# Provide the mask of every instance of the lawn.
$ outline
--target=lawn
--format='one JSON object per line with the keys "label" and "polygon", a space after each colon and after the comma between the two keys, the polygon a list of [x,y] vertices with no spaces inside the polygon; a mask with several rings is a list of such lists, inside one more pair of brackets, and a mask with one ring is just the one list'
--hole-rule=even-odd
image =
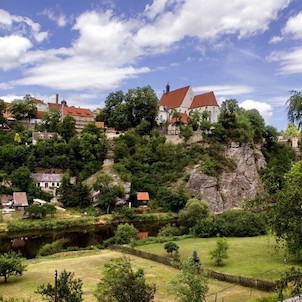
{"label": "lawn", "polygon": [[[215,248],[217,238],[191,238],[175,241],[175,242],[179,247],[180,258],[190,257],[195,248],[204,267],[212,269],[216,271],[228,274],[237,275],[275,281],[275,280],[279,279],[281,273],[293,266],[302,267],[302,265],[289,261],[285,255],[285,250],[282,248],[276,250],[274,237],[270,236],[257,236],[259,237],[236,238],[227,238],[227,242],[229,243],[229,260],[228,258],[224,267],[216,267],[210,257],[210,251]],[[168,256],[164,248],[165,243],[159,243],[157,244],[151,244],[135,247],[138,249],[163,256]]]}
{"label": "lawn", "polygon": [[[102,276],[102,267],[108,260],[123,255],[119,253],[106,250],[99,251],[76,253],[59,254],[54,256],[32,260],[29,263],[27,270],[22,277],[10,277],[6,285],[1,278],[0,285],[0,293],[5,297],[30,298],[32,302],[42,301],[41,296],[34,293],[38,285],[47,282],[53,282],[55,268],[59,272],[64,269],[74,272],[76,277],[83,280],[84,302],[95,302],[96,300],[93,295],[96,285]],[[130,256],[133,267],[142,267],[145,271],[148,282],[155,283],[157,289],[155,298],[155,302],[170,302],[175,301],[175,297],[167,290],[169,282],[175,277],[178,271],[175,269],[150,261],[136,257]],[[262,292],[210,279],[207,302],[224,300],[230,302],[248,301],[252,297],[259,297],[267,294]]]}

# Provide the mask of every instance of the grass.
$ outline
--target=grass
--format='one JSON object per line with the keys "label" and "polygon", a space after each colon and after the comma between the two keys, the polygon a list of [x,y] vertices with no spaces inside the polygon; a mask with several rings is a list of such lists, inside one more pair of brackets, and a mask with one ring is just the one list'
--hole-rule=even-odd
{"label": "grass", "polygon": [[[302,267],[302,265],[289,261],[285,255],[285,250],[282,248],[276,249],[275,239],[271,236],[257,236],[259,237],[235,238],[227,238],[227,242],[229,243],[229,251],[228,249],[229,258],[224,266],[220,267],[216,267],[210,257],[210,251],[214,249],[216,244],[216,238],[190,238],[181,240],[175,242],[179,247],[180,258],[186,258],[191,256],[194,249],[196,250],[204,267],[212,269],[216,271],[228,274],[250,277],[266,280],[270,280],[274,281],[279,279],[281,273],[294,266]],[[167,256],[164,246],[165,243],[157,243],[135,247],[138,249],[163,256]]]}
{"label": "grass", "polygon": [[[53,282],[55,268],[59,272],[64,269],[75,273],[75,277],[83,280],[84,302],[96,302],[93,292],[95,291],[96,287],[102,276],[102,268],[104,264],[111,259],[122,255],[121,253],[105,250],[103,251],[89,251],[64,253],[44,258],[35,259],[30,261],[27,270],[22,277],[10,277],[6,284],[0,278],[0,293],[5,297],[30,298],[32,302],[42,301],[41,296],[34,293],[38,285],[47,282]],[[147,282],[155,283],[157,289],[155,297],[155,302],[171,302],[176,300],[174,295],[168,291],[168,284],[176,275],[178,271],[176,269],[143,259],[137,257],[131,256],[131,261],[134,268],[142,267],[145,271]],[[238,302],[248,301],[252,298],[267,295],[269,294],[258,291],[210,279],[207,302],[214,302],[216,297],[218,301]]]}

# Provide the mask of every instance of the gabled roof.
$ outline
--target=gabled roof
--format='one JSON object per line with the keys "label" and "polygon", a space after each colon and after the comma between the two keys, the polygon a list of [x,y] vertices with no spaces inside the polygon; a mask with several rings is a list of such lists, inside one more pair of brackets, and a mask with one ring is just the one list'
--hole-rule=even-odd
{"label": "gabled roof", "polygon": [[64,174],[50,173],[32,173],[31,176],[34,180],[34,181],[39,182],[61,182],[63,175]]}
{"label": "gabled roof", "polygon": [[48,108],[51,109],[49,108],[54,108],[60,110],[60,108],[63,106],[61,104],[55,103],[48,103]]}
{"label": "gabled roof", "polygon": [[182,122],[183,124],[187,125],[189,121],[189,116],[185,113],[179,113],[180,115],[180,119],[178,119],[175,117],[171,118],[170,121],[171,124],[174,124],[178,122]]}
{"label": "gabled roof", "polygon": [[13,194],[14,206],[28,206],[28,204],[26,192],[14,192]]}
{"label": "gabled roof", "polygon": [[140,201],[148,201],[149,199],[149,193],[147,192],[137,192],[137,200]]}
{"label": "gabled roof", "polygon": [[90,117],[94,118],[93,112],[89,109],[81,108],[77,108],[73,106],[69,107],[67,106],[63,106],[63,112],[64,116],[67,115],[75,116],[86,117]]}
{"label": "gabled roof", "polygon": [[190,87],[191,86],[187,86],[182,88],[168,92],[163,93],[163,94],[160,100],[160,105],[163,106],[167,107],[167,109],[171,109],[180,107]]}
{"label": "gabled roof", "polygon": [[193,102],[192,103],[189,109],[200,108],[198,107],[214,106],[218,106],[218,104],[215,96],[213,92],[209,92],[207,93],[201,94],[194,96]]}

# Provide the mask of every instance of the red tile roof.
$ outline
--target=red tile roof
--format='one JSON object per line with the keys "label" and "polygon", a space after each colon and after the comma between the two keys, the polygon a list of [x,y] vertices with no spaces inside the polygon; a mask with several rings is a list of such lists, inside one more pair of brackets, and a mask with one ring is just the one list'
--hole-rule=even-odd
{"label": "red tile roof", "polygon": [[73,106],[69,107],[67,106],[63,106],[63,112],[64,116],[67,115],[75,116],[88,117],[92,117],[93,119],[94,115],[93,113],[90,109],[78,108],[77,108]]}
{"label": "red tile roof", "polygon": [[195,96],[191,105],[189,109],[191,109],[208,106],[218,106],[218,104],[215,96],[213,92],[207,92],[209,93],[200,94]]}
{"label": "red tile roof", "polygon": [[14,192],[13,194],[14,206],[28,206],[28,204],[26,192]]}
{"label": "red tile roof", "polygon": [[95,126],[99,127],[100,128],[104,128],[105,126],[104,122],[100,121],[96,121],[98,122],[95,122]]}
{"label": "red tile roof", "polygon": [[33,103],[38,104],[43,104],[45,103],[41,100],[35,99],[33,99]]}
{"label": "red tile roof", "polygon": [[149,200],[149,193],[147,192],[137,192],[137,200],[140,201],[145,201]]}
{"label": "red tile roof", "polygon": [[180,107],[188,90],[190,86],[188,86],[175,90],[171,91],[167,93],[166,92],[164,93],[163,94],[160,100],[160,105],[162,106],[166,106],[168,110],[169,109]]}
{"label": "red tile roof", "polygon": [[187,125],[189,121],[189,116],[185,113],[180,113],[180,120],[179,120],[175,117],[174,117],[170,119],[170,123],[173,124],[178,122],[182,122],[183,124]]}

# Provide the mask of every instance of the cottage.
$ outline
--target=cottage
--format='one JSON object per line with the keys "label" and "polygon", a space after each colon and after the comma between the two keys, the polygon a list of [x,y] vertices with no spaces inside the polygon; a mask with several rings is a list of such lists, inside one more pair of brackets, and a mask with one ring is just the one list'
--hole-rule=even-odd
{"label": "cottage", "polygon": [[149,193],[147,192],[137,192],[137,201],[139,206],[142,207],[146,207],[148,206],[149,198]]}
{"label": "cottage", "polygon": [[27,196],[26,192],[14,192],[13,195],[13,208],[18,212],[24,213],[27,207],[28,207],[28,203]]}
{"label": "cottage", "polygon": [[36,186],[40,187],[43,191],[53,194],[55,197],[57,189],[60,187],[62,180],[63,174],[55,173],[32,173],[31,176],[36,183]]}

